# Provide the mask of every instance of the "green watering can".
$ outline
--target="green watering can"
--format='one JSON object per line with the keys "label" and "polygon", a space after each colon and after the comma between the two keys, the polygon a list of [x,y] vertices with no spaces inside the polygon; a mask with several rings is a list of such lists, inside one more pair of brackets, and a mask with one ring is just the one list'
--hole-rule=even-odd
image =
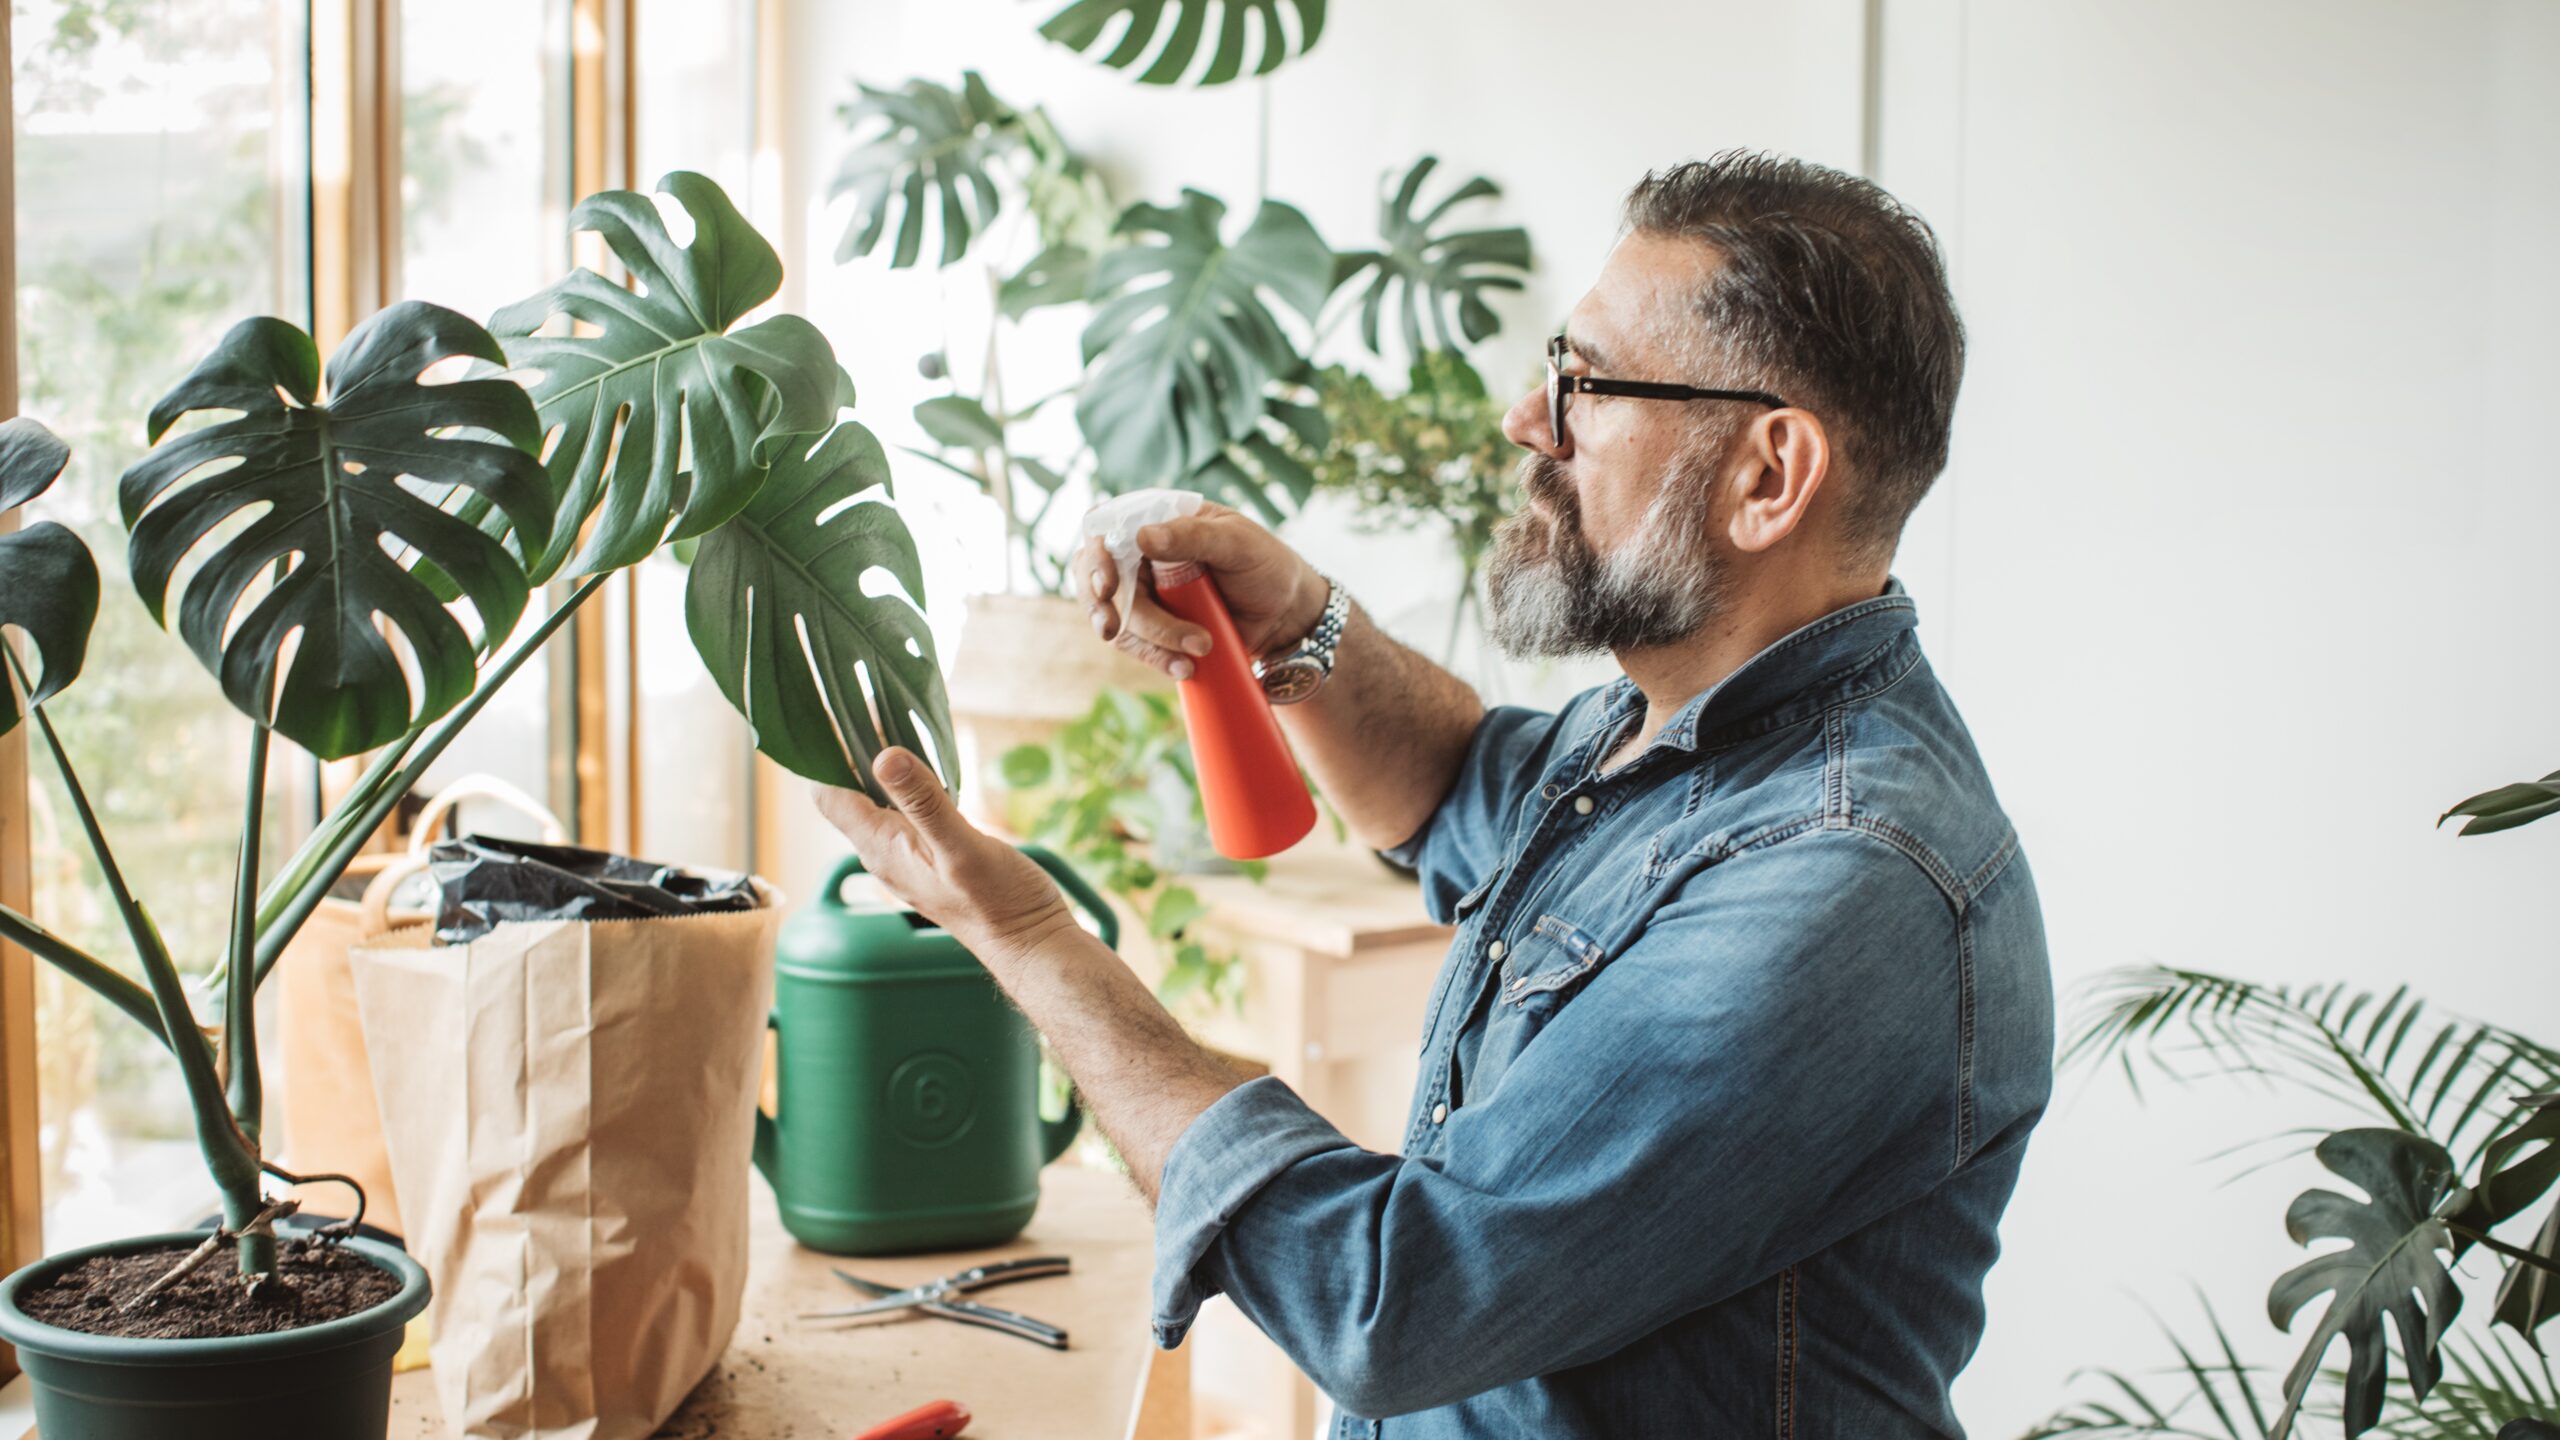
{"label": "green watering can", "polygon": [[[1072,1143],[1081,1117],[1073,1105],[1055,1122],[1039,1115],[1039,1054],[1034,1031],[958,939],[912,910],[847,907],[841,894],[845,880],[865,870],[858,855],[838,865],[813,906],[783,925],[778,939],[776,1001],[770,1020],[779,1040],[777,1113],[757,1116],[753,1162],[775,1189],[784,1225],[802,1244],[826,1253],[857,1255],[980,1248],[1008,1241],[1027,1225],[1039,1201],[1039,1169]],[[1023,848],[1094,921],[1105,944],[1116,948],[1119,927],[1112,911],[1059,857],[1034,845]]]}

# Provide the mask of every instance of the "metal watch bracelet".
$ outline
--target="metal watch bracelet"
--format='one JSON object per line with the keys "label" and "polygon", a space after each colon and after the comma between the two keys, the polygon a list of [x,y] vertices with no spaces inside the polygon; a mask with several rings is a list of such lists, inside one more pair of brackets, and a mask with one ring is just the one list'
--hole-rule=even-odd
{"label": "metal watch bracelet", "polygon": [[1269,699],[1275,705],[1298,703],[1312,696],[1330,676],[1336,651],[1346,624],[1349,607],[1349,594],[1329,576],[1323,576],[1329,589],[1325,605],[1313,629],[1292,649],[1280,655],[1255,660],[1254,671]]}

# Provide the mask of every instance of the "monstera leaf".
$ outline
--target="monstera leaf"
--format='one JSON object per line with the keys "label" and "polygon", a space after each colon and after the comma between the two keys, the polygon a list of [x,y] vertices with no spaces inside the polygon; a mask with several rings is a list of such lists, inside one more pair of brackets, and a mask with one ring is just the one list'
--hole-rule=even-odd
{"label": "monstera leaf", "polygon": [[856,195],[854,213],[834,255],[838,264],[871,253],[885,233],[893,208],[903,208],[890,267],[912,267],[919,257],[928,208],[939,209],[942,266],[962,259],[975,235],[991,223],[1001,210],[998,192],[988,173],[989,164],[1021,145],[1016,112],[993,96],[977,72],[967,71],[959,93],[931,80],[915,79],[895,91],[860,85],[858,99],[839,108],[839,115],[857,135],[878,124],[845,158],[828,195]]}
{"label": "monstera leaf", "polygon": [[[1136,78],[1144,84],[1178,83],[1194,63],[1213,13],[1217,16],[1217,46],[1198,84],[1222,84],[1244,74],[1248,21],[1257,22],[1261,52],[1252,74],[1268,74],[1289,58],[1292,46],[1280,14],[1285,8],[1296,13],[1295,53],[1304,54],[1316,45],[1325,24],[1326,0],[1075,0],[1040,26],[1042,36],[1091,56],[1113,21],[1127,17],[1113,48],[1094,57],[1107,66],[1126,70],[1154,53],[1153,61]],[[1160,50],[1152,50],[1158,33],[1167,23],[1169,11],[1171,28]]]}
{"label": "monstera leaf", "polygon": [[1111,491],[1179,483],[1258,431],[1272,382],[1301,372],[1305,360],[1262,298],[1267,291],[1311,321],[1330,288],[1334,257],[1311,223],[1291,206],[1268,200],[1232,247],[1220,234],[1226,207],[1214,197],[1186,188],[1177,208],[1133,204],[1115,227],[1124,235],[1157,237],[1111,251],[1096,262],[1092,288],[1100,306],[1082,334],[1088,376],[1076,409],[1079,426],[1096,451],[1102,486]]}
{"label": "monstera leaf", "polygon": [[[1318,478],[1291,445],[1308,454],[1322,454],[1331,443],[1332,429],[1320,405],[1273,397],[1267,401],[1268,414],[1255,433],[1229,446],[1186,480],[1184,486],[1221,498],[1234,507],[1256,513],[1266,524],[1276,526],[1311,496]],[[1294,383],[1303,386],[1312,384],[1312,371],[1302,370]]]}
{"label": "monstera leaf", "polygon": [[[2516,1125],[2493,1138],[2483,1149],[2480,1165],[2481,1180],[2447,1216],[2456,1233],[2456,1255],[2473,1240],[2527,1210],[2560,1182],[2560,1093],[2523,1096],[2526,1113]],[[2525,1251],[2502,1250],[2513,1260],[2496,1296],[2493,1321],[2510,1327],[2535,1344],[2534,1334],[2560,1307],[2560,1204],[2554,1204]]]}
{"label": "monstera leaf", "polygon": [[[80,672],[100,595],[99,573],[88,550],[75,534],[57,522],[41,521],[0,537],[0,627],[16,626],[25,630],[38,656],[38,669],[25,702],[38,705],[67,686]],[[49,489],[68,464],[69,447],[36,421],[17,417],[0,424],[0,515],[24,505]],[[0,736],[12,731],[22,719],[13,668],[0,675]]]}
{"label": "monstera leaf", "polygon": [[[834,786],[860,786],[886,803],[872,775],[872,759],[889,743],[935,758],[956,788],[957,751],[932,638],[919,609],[925,597],[916,547],[886,494],[891,472],[877,440],[861,425],[846,421],[804,455],[796,446],[775,461],[770,478],[746,510],[704,538],[692,562],[686,598],[687,627],[701,656],[730,702],[747,718],[759,749],[793,772]],[[861,579],[872,568],[884,569],[912,599],[864,593]],[[877,486],[883,499],[846,503]]]}
{"label": "monstera leaf", "polygon": [[2343,1414],[2349,1438],[2373,1427],[2381,1414],[2387,1377],[2386,1314],[2397,1330],[2412,1391],[2422,1401],[2443,1373],[2437,1344],[2461,1307],[2462,1297],[2438,1252],[2452,1249],[2453,1237],[2435,1211],[2453,1193],[2454,1161],[2436,1142],[2400,1130],[2367,1128],[2336,1132],[2320,1142],[2315,1152],[2321,1164],[2367,1193],[2365,1201],[2318,1188],[2299,1195],[2287,1213],[2287,1231],[2298,1244],[2343,1238],[2346,1248],[2326,1251],[2278,1278],[2268,1296],[2269,1319],[2283,1330],[2310,1301],[2325,1293],[2334,1297],[2285,1379],[2285,1406],[2272,1433],[2284,1440],[2332,1342],[2343,1335],[2350,1345]]}
{"label": "monstera leaf", "polygon": [[[532,405],[520,387],[500,378],[422,385],[420,372],[454,356],[500,362],[499,344],[468,317],[427,303],[404,302],[374,314],[352,332],[329,362],[325,402],[316,347],[302,330],[265,316],[240,322],[150,413],[147,431],[158,447],[123,474],[120,495],[135,589],[163,625],[168,593],[182,558],[211,541],[213,547],[184,585],[178,630],[238,708],[327,759],[379,747],[452,708],[475,685],[477,648],[509,634],[527,601],[527,576],[499,542],[420,494],[466,491],[496,508],[531,547],[549,538],[551,495],[532,450],[540,436]],[[475,641],[447,609],[427,569],[472,605],[480,633]],[[158,444],[181,416],[196,410],[241,413]],[[384,628],[399,631],[415,659],[419,688],[415,696]],[[290,638],[295,640],[268,717],[261,698]],[[505,443],[442,432],[481,431]]]}
{"label": "monstera leaf", "polygon": [[[585,574],[633,564],[667,540],[703,535],[743,509],[763,482],[766,466],[793,439],[829,429],[846,384],[824,337],[804,319],[784,314],[732,331],[738,319],[776,293],[783,273],[779,258],[714,182],[679,170],[658,184],[690,216],[695,234],[678,247],[650,198],[631,191],[605,191],[583,200],[571,213],[572,228],[598,232],[639,288],[626,289],[583,267],[538,296],[502,309],[491,322],[512,364],[542,372],[531,388],[545,432],[558,432],[547,466],[559,504],[547,545],[524,547],[528,575],[540,582],[558,572],[591,514],[598,522],[574,568]],[[537,335],[554,316],[594,325],[594,334]]]}
{"label": "monstera leaf", "polygon": [[[1419,216],[1414,212],[1424,183],[1439,162],[1426,154],[1406,173],[1397,189],[1380,202],[1380,231],[1386,250],[1347,252],[1338,260],[1337,285],[1374,270],[1361,304],[1362,341],[1374,354],[1380,352],[1380,321],[1392,290],[1402,291],[1397,305],[1406,352],[1417,357],[1426,347],[1422,318],[1428,314],[1441,348],[1454,350],[1497,333],[1500,321],[1481,295],[1488,290],[1521,290],[1532,261],[1528,232],[1518,227],[1433,233],[1432,229],[1454,208],[1468,201],[1498,197],[1501,189],[1484,176],[1466,181]],[[1453,334],[1450,317],[1453,309],[1458,323]]]}

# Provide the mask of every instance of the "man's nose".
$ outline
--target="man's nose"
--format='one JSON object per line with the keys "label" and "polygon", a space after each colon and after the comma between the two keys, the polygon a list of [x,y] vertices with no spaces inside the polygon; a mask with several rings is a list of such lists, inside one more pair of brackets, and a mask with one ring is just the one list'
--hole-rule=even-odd
{"label": "man's nose", "polygon": [[1545,389],[1541,387],[1530,391],[1519,399],[1506,414],[1502,428],[1505,437],[1514,445],[1560,460],[1570,457],[1571,447],[1568,439],[1551,433],[1549,410]]}

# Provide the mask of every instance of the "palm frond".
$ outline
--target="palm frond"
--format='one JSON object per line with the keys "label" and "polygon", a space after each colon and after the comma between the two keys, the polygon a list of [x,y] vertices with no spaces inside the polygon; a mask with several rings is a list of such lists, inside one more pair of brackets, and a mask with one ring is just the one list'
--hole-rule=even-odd
{"label": "palm frond", "polygon": [[2019,1440],[2042,1440],[2062,1436],[2118,1437],[2147,1436],[2183,1440],[2265,1440],[2270,1434],[2267,1403],[2259,1398],[2256,1379],[2268,1370],[2243,1363],[2209,1301],[2197,1295],[2215,1343],[2205,1359],[2161,1321],[2162,1333],[2179,1359],[2176,1367],[2161,1367],[2159,1373],[2185,1383],[2180,1394],[2149,1388],[2122,1372],[2104,1369],[2082,1370],[2073,1377],[2093,1376],[2104,1384],[2108,1395],[2059,1410],[2022,1435]]}
{"label": "palm frond", "polygon": [[[2560,1415],[2560,1391],[2548,1359],[2492,1330],[2486,1337],[2467,1334],[2449,1339],[2441,1351],[2452,1371],[2437,1384],[2423,1403],[2394,1391],[2380,1420],[2368,1434],[2388,1440],[2495,1440],[2504,1425],[2519,1419],[2550,1420]],[[2335,1388],[2343,1385],[2343,1375],[2332,1370],[2325,1377]]]}
{"label": "palm frond", "polygon": [[2341,985],[2271,986],[2179,967],[2141,965],[2096,976],[2083,995],[2061,1064],[2118,1064],[2138,1091],[2144,1068],[2179,1082],[2246,1076],[2284,1084],[2375,1113],[2388,1125],[2429,1138],[2474,1162],[2519,1097],[2560,1086],[2560,1052],[2504,1027],[2434,1013],[2404,985],[2385,994]]}

